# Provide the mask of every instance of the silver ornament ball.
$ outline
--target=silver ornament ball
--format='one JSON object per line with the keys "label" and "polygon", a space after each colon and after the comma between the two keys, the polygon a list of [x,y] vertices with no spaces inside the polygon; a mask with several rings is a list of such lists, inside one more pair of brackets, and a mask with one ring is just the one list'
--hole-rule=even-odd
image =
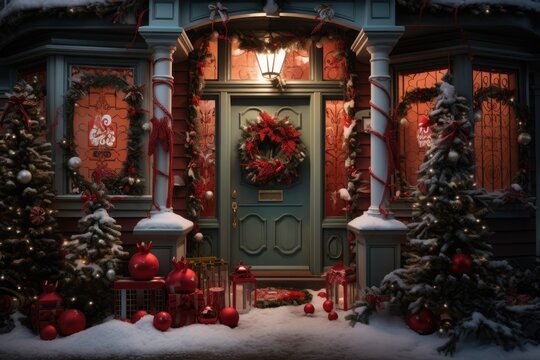
{"label": "silver ornament ball", "polygon": [[458,161],[459,157],[459,153],[453,150],[450,150],[448,154],[447,158],[450,163],[456,163]]}
{"label": "silver ornament ball", "polygon": [[78,171],[82,163],[81,159],[78,157],[71,157],[68,161],[68,168],[73,171]]}
{"label": "silver ornament ball", "polygon": [[103,239],[99,239],[98,242],[99,245],[101,246],[105,246],[106,244],[106,243]]}
{"label": "silver ornament ball", "polygon": [[24,184],[29,184],[32,179],[32,175],[30,171],[26,170],[22,170],[18,172],[16,178],[19,183]]}
{"label": "silver ornament ball", "polygon": [[202,242],[203,240],[203,234],[199,232],[194,235],[194,240],[198,242]]}
{"label": "silver ornament ball", "polygon": [[205,193],[205,197],[207,200],[211,200],[214,196],[213,192],[211,191],[206,191]]}
{"label": "silver ornament ball", "polygon": [[477,121],[481,121],[483,116],[482,111],[476,111],[474,114],[474,120]]}
{"label": "silver ornament ball", "polygon": [[409,123],[408,119],[407,118],[404,118],[400,119],[400,125],[403,127],[408,127]]}
{"label": "silver ornament ball", "polygon": [[523,132],[518,135],[518,143],[521,145],[527,145],[531,142],[532,138],[530,134],[526,132]]}
{"label": "silver ornament ball", "polygon": [[115,271],[113,269],[109,269],[108,271],[107,269],[106,275],[107,279],[108,279],[112,281],[115,279],[116,275]]}

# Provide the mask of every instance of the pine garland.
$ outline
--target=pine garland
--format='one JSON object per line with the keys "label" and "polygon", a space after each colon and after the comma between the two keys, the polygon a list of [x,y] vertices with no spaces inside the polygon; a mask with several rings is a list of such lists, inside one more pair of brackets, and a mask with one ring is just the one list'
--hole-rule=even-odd
{"label": "pine garland", "polygon": [[144,112],[142,108],[144,85],[131,85],[123,78],[110,73],[90,75],[82,73],[80,81],[73,81],[65,97],[65,114],[67,121],[67,135],[61,140],[60,145],[64,150],[64,165],[72,183],[82,192],[86,189],[83,175],[77,170],[72,170],[67,167],[68,159],[79,156],[72,138],[75,108],[78,101],[89,94],[90,88],[101,88],[112,87],[118,91],[123,91],[125,95],[124,100],[128,105],[127,113],[129,121],[127,148],[127,155],[120,172],[115,176],[104,176],[102,180],[111,194],[134,195],[142,195],[144,191],[144,179],[141,174],[141,160],[144,154],[143,149],[143,140],[145,129],[143,124]]}

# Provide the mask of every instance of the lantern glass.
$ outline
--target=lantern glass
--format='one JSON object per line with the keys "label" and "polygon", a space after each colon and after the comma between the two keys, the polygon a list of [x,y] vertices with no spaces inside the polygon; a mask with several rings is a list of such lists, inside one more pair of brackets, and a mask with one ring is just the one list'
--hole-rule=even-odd
{"label": "lantern glass", "polygon": [[243,282],[239,283],[234,283],[234,292],[233,296],[234,302],[233,306],[240,314],[249,312],[251,310],[253,301],[252,299],[252,295],[254,284],[250,282]]}
{"label": "lantern glass", "polygon": [[256,56],[260,71],[263,77],[267,79],[271,80],[279,76],[281,72],[285,59],[286,55],[286,51],[281,48],[274,51],[257,52]]}

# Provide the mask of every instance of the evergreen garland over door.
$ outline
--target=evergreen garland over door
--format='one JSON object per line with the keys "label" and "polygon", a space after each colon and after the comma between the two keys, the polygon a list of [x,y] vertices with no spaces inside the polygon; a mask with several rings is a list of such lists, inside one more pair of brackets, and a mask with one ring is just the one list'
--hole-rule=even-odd
{"label": "evergreen garland over door", "polygon": [[[231,230],[231,261],[236,264],[240,261],[253,266],[267,268],[305,270],[309,269],[310,237],[310,177],[310,155],[309,133],[310,123],[310,100],[306,97],[233,97],[231,103],[231,165],[231,224],[228,224]],[[254,121],[262,111],[281,119],[286,116],[301,134],[301,139],[307,148],[307,158],[299,165],[299,179],[290,185],[271,183],[258,186],[249,184],[241,170],[238,147],[242,132],[242,128],[248,120]],[[236,219],[232,208],[234,200],[237,204]],[[237,199],[233,199],[235,190]]]}

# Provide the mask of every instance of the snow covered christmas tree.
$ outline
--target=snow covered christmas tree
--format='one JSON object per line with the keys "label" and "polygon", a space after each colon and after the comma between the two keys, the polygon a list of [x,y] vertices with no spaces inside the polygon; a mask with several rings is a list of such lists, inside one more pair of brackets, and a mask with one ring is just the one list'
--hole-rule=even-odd
{"label": "snow covered christmas tree", "polygon": [[533,319],[538,323],[540,312],[540,302],[538,298],[525,305],[515,306],[509,303],[507,289],[512,277],[512,268],[504,261],[492,261],[491,247],[487,242],[489,233],[482,219],[488,209],[476,198],[479,193],[474,182],[473,124],[469,118],[469,110],[466,99],[457,96],[449,74],[443,78],[435,108],[429,115],[433,133],[433,141],[420,168],[417,189],[413,196],[416,201],[413,205],[413,223],[409,224],[408,240],[405,266],[390,273],[383,280],[380,288],[366,296],[365,309],[351,319],[366,322],[370,312],[376,311],[376,304],[385,295],[390,295],[390,301],[401,306],[406,315],[408,325],[414,330],[422,334],[433,333],[438,328],[440,333],[448,336],[449,340],[437,350],[446,354],[454,353],[458,340],[472,335],[492,341],[507,350],[522,346],[528,341],[534,342],[539,337],[530,331],[531,326],[522,326],[520,320]]}
{"label": "snow covered christmas tree", "polygon": [[101,321],[112,312],[113,298],[112,286],[116,277],[117,272],[128,255],[123,249],[121,239],[121,228],[113,218],[109,216],[108,211],[112,206],[104,184],[86,182],[85,187],[86,191],[82,195],[84,214],[78,223],[80,234],[73,235],[64,247],[67,251],[66,260],[69,273],[62,288],[68,304],[84,312],[89,323],[94,324]]}
{"label": "snow covered christmas tree", "polygon": [[36,78],[32,85],[22,81],[15,84],[11,93],[7,93],[8,103],[0,119],[2,134],[0,138],[0,288],[17,292],[23,303],[22,312],[28,314],[30,304],[41,293],[43,280],[55,281],[63,277],[62,237],[57,230],[57,224],[52,206],[55,195],[53,189],[54,170],[52,160],[52,145],[44,139],[47,127],[45,117],[41,114],[40,103],[42,95]]}

